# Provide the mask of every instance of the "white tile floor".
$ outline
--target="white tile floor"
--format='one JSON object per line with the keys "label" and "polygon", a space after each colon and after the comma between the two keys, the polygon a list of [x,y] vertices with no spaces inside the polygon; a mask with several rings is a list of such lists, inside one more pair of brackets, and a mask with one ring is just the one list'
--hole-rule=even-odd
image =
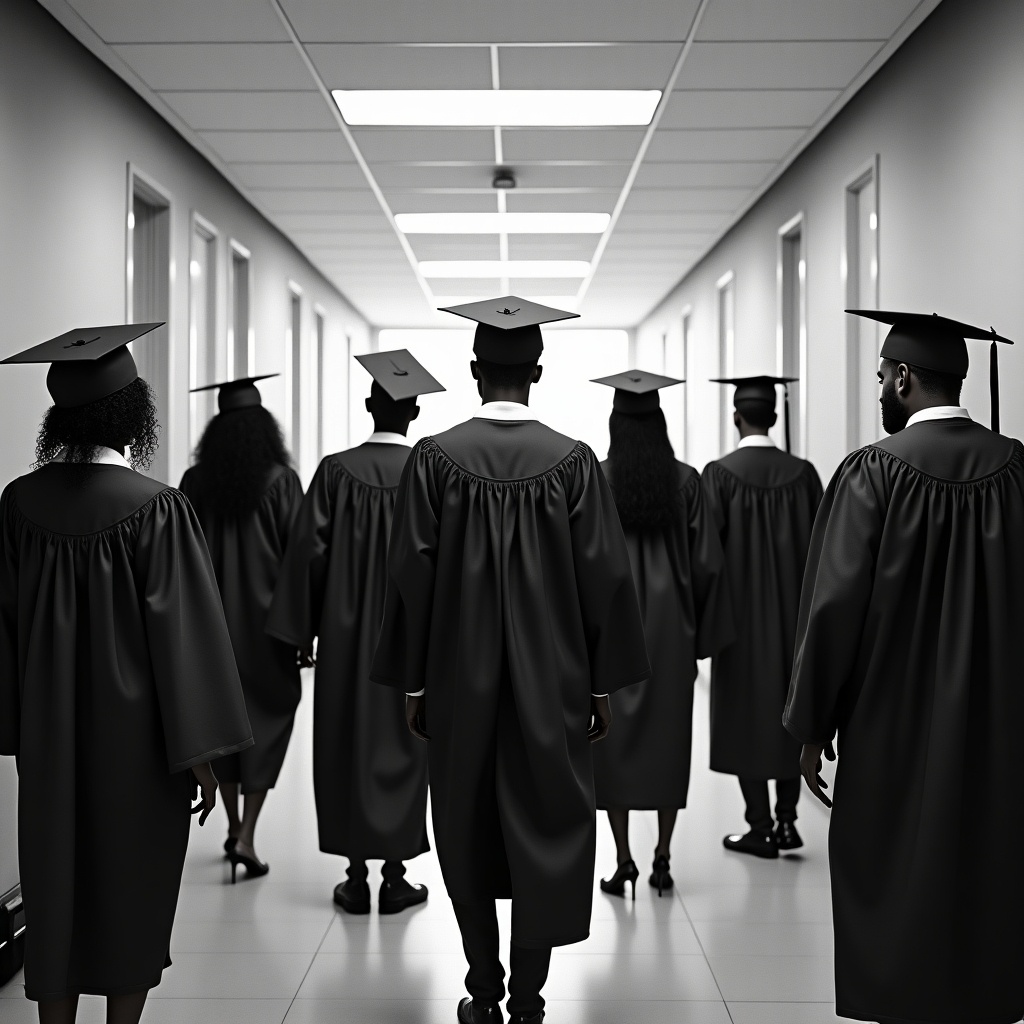
{"label": "white tile floor", "polygon": [[[290,752],[279,786],[267,802],[257,847],[273,868],[266,878],[230,885],[230,873],[219,855],[224,833],[220,813],[192,839],[172,942],[173,965],[149,1000],[143,1021],[154,1024],[453,1024],[465,972],[458,930],[432,854],[412,863],[409,878],[429,884],[433,893],[427,905],[394,918],[353,918],[334,911],[331,890],[344,874],[344,862],[317,852],[309,750],[311,702],[308,679]],[[690,807],[680,815],[671,858],[677,890],[661,899],[644,883],[634,904],[597,893],[591,939],[555,952],[546,994],[550,1024],[753,1024],[824,1024],[834,1022],[831,915],[826,850],[827,815],[802,798],[800,827],[807,844],[802,852],[771,863],[729,854],[720,846],[723,834],[743,829],[741,796],[734,780],[707,772],[707,699],[699,685],[694,718],[695,742]],[[18,1024],[37,1020],[17,978],[0,991],[0,1024]],[[652,813],[634,816],[633,850],[645,878],[657,827]],[[598,871],[604,875],[614,869],[614,850],[604,816],[600,817]],[[79,1019],[87,1024],[103,1021],[102,1000],[84,999]]]}

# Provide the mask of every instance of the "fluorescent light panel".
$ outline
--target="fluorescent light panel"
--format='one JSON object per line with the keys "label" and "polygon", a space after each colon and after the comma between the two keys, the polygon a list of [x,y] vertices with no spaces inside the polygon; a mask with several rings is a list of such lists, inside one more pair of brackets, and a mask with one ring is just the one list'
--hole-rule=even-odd
{"label": "fluorescent light panel", "polygon": [[354,126],[475,126],[540,127],[649,125],[661,96],[661,90],[338,90],[332,94],[346,122]]}
{"label": "fluorescent light panel", "polygon": [[584,278],[590,270],[589,261],[571,260],[491,260],[454,261],[421,261],[418,267],[425,278]]}
{"label": "fluorescent light panel", "polygon": [[399,213],[395,218],[399,229],[406,234],[603,234],[610,220],[608,213],[581,213],[577,212],[559,213],[531,212],[511,213],[454,212],[450,213]]}

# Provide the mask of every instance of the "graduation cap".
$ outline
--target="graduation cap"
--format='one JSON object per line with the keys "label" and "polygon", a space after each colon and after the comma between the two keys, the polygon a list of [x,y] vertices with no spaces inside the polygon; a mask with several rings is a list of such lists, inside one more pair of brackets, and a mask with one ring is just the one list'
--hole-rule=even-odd
{"label": "graduation cap", "polygon": [[642,370],[635,369],[606,377],[595,379],[590,381],[614,388],[613,410],[628,415],[641,415],[655,411],[660,407],[659,390],[685,382],[684,380],[652,373]]}
{"label": "graduation cap", "polygon": [[370,374],[376,384],[380,386],[392,401],[398,402],[425,394],[442,392],[446,390],[419,362],[408,350],[401,349],[358,355],[355,358]]}
{"label": "graduation cap", "polygon": [[55,405],[66,408],[87,405],[120,391],[138,378],[138,370],[127,344],[164,325],[158,322],[76,329],[6,358],[2,363],[51,363],[45,382]]}
{"label": "graduation cap", "polygon": [[791,451],[789,404],[788,384],[798,381],[800,378],[761,375],[741,378],[715,378],[712,382],[734,385],[736,389],[734,396],[734,407],[743,414],[745,408],[763,408],[767,406],[774,412],[777,398],[776,385],[784,385],[784,431],[786,451]]}
{"label": "graduation cap", "polygon": [[211,384],[191,389],[191,394],[215,389],[219,389],[218,400],[219,411],[223,413],[260,405],[262,401],[259,390],[255,387],[255,382],[279,376],[278,372],[246,377],[230,381]]}
{"label": "graduation cap", "polygon": [[550,307],[514,296],[503,297],[447,307],[440,309],[477,322],[474,340],[474,353],[478,358],[488,362],[506,365],[524,364],[536,361],[544,350],[540,327],[544,324],[578,317],[578,314]]}
{"label": "graduation cap", "polygon": [[846,309],[848,313],[892,325],[881,347],[881,357],[965,379],[969,365],[966,339],[990,340],[990,386],[992,431],[999,431],[999,399],[997,343],[1014,344],[1009,339],[999,336],[993,328],[983,329],[934,314],[923,314],[895,311]]}

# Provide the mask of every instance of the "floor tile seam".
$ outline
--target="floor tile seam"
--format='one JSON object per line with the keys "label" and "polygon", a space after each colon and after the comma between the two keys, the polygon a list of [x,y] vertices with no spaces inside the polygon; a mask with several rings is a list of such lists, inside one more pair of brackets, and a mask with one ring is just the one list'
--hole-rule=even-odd
{"label": "floor tile seam", "polygon": [[312,969],[327,937],[337,921],[337,915],[332,912],[317,949],[312,956],[305,972],[296,989],[282,1018],[281,1024],[286,1021],[296,1000]]}

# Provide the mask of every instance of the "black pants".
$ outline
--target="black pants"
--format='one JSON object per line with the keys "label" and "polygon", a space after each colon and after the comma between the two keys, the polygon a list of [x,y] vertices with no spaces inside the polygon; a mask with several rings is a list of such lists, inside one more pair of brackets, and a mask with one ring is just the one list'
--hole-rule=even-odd
{"label": "black pants", "polygon": [[[493,901],[478,903],[459,903],[453,902],[469,967],[466,979],[467,990],[477,1005],[499,1005],[505,993],[504,979],[505,973],[499,957],[499,935],[496,909]],[[540,992],[547,979],[551,954],[551,948],[528,948],[511,944],[507,1010],[510,1015],[534,1016],[542,1010],[545,1004]]]}
{"label": "black pants", "polygon": [[[382,867],[382,876],[384,881],[396,881],[406,875],[406,869],[403,861],[389,861],[385,860]],[[352,860],[347,869],[347,876],[354,881],[366,881],[368,877],[368,870],[366,862]]]}
{"label": "black pants", "polygon": [[[767,780],[748,779],[740,777],[739,782],[746,804],[746,820],[753,831],[767,834],[773,830],[773,824]],[[794,823],[797,818],[796,808],[801,788],[801,777],[776,780],[776,796],[775,819],[781,822]]]}

